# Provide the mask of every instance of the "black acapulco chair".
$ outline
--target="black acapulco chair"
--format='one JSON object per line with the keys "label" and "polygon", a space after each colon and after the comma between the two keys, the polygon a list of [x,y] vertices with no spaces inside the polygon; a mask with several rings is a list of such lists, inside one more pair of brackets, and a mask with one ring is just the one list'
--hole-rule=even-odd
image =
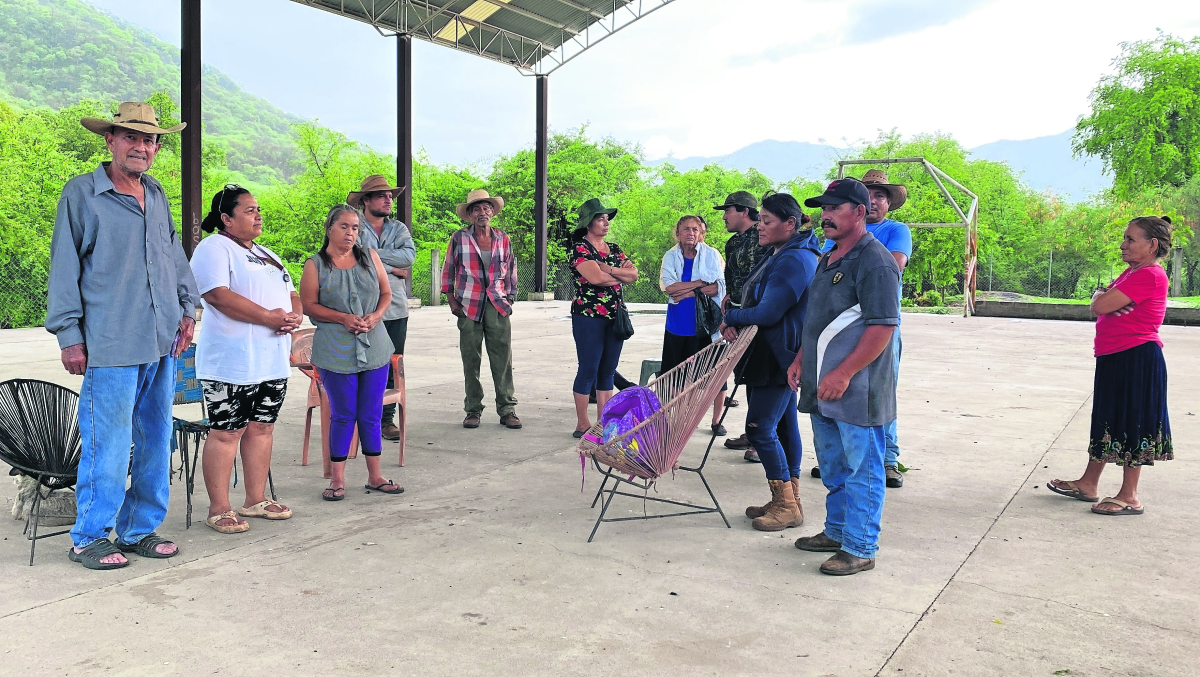
{"label": "black acapulco chair", "polygon": [[[38,535],[42,501],[55,491],[74,490],[82,447],[77,418],[78,394],[69,389],[46,381],[27,379],[13,379],[0,383],[0,460],[13,467],[9,474],[24,474],[39,481],[24,532],[31,543],[29,566],[33,565],[37,540],[68,533],[70,529]],[[42,486],[50,491],[42,497]]]}

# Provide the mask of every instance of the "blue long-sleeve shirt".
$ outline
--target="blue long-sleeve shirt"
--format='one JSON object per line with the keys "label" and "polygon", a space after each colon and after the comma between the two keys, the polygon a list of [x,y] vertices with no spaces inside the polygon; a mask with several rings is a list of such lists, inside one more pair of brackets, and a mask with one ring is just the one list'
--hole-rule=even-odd
{"label": "blue long-sleeve shirt", "polygon": [[[808,303],[808,288],[815,272],[818,258],[817,242],[811,230],[797,234],[775,253],[758,262],[747,278],[747,284],[742,291],[742,309],[729,309],[724,320],[727,325],[737,327],[756,325],[760,328],[750,349],[753,353],[747,360],[747,371],[744,376],[748,382],[776,381],[785,374],[800,349],[805,315]],[[774,365],[763,359],[764,354],[773,357]]]}
{"label": "blue long-sleeve shirt", "polygon": [[183,316],[194,318],[199,297],[195,280],[178,238],[163,187],[156,179],[143,174],[145,208],[132,196],[118,193],[104,169],[110,163],[102,163],[94,172],[73,178],[65,185],[58,205],[52,244],[46,329],[55,335],[61,348],[82,344],[86,347],[89,367],[131,366],[156,362],[170,351]]}

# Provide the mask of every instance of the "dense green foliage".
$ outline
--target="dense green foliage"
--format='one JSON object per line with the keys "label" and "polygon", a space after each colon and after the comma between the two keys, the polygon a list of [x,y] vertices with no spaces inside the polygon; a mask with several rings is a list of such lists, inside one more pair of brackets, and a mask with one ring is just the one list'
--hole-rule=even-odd
{"label": "dense green foliage", "polygon": [[[114,102],[146,99],[155,92],[166,92],[177,102],[180,88],[180,51],[143,30],[112,17],[79,0],[0,0],[0,98],[25,109],[43,107],[62,109],[83,100]],[[228,166],[247,180],[263,184],[290,177],[297,154],[291,125],[299,121],[260,98],[246,93],[217,69],[204,68],[202,87],[206,138],[227,150]]]}
{"label": "dense green foliage", "polygon": [[[1121,268],[1117,246],[1124,225],[1136,214],[1169,214],[1176,222],[1176,242],[1184,246],[1184,294],[1200,293],[1200,246],[1190,235],[1200,219],[1199,127],[1200,41],[1181,42],[1162,35],[1157,41],[1124,45],[1115,76],[1102,79],[1094,94],[1092,114],[1080,123],[1076,151],[1100,155],[1117,176],[1114,191],[1074,205],[1028,189],[1007,165],[974,158],[951,136],[927,133],[904,139],[894,130],[852,152],[852,158],[924,157],[979,196],[979,288],[1081,299]],[[39,325],[44,318],[49,246],[60,189],[70,177],[91,171],[108,156],[103,139],[79,126],[81,116],[109,116],[120,99],[144,99],[154,105],[164,125],[177,122],[178,50],[77,0],[0,0],[0,327]],[[741,171],[714,165],[682,172],[669,163],[648,167],[639,146],[612,139],[592,139],[584,128],[551,135],[549,168],[548,233],[551,286],[564,298],[571,291],[564,265],[578,206],[593,196],[620,210],[609,235],[630,254],[642,275],[626,294],[631,301],[663,301],[657,280],[663,253],[673,245],[674,223],[685,214],[700,214],[709,224],[707,242],[721,250],[728,235],[714,206],[735,190],[791,192],[801,199],[818,193],[837,170],[777,185],[756,170]],[[202,159],[205,203],[226,181],[244,183],[253,189],[265,211],[264,244],[278,252],[298,277],[305,259],[321,247],[324,215],[372,172],[395,179],[395,160],[314,123],[292,121],[265,102],[243,92],[217,72],[208,71],[205,82],[205,139]],[[470,189],[484,187],[507,202],[494,223],[512,236],[523,290],[532,288],[534,153],[527,149],[501,157],[487,170],[437,165],[422,153],[413,162],[413,233],[418,249],[412,291],[427,300],[432,292],[430,260],[462,225],[454,210]],[[965,246],[962,228],[914,229],[914,251],[904,277],[906,298],[918,306],[961,295]],[[910,190],[908,203],[890,216],[909,223],[956,222],[959,216],[921,164],[878,165]],[[180,204],[179,137],[167,136],[151,173],[163,183],[178,224]],[[960,190],[946,186],[965,211],[970,201]],[[849,173],[860,177],[871,165],[849,167]]]}
{"label": "dense green foliage", "polygon": [[1114,175],[1114,190],[1118,196],[1128,199],[1146,190],[1166,186],[1181,187],[1200,172],[1200,37],[1184,41],[1161,33],[1155,40],[1123,43],[1121,52],[1114,62],[1116,72],[1101,79],[1092,94],[1092,112],[1078,123],[1074,147],[1077,152],[1100,157]]}

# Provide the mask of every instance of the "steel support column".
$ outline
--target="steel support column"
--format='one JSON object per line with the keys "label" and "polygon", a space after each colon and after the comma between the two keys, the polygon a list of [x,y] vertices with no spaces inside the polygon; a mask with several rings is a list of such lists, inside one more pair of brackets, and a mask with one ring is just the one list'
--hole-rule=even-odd
{"label": "steel support column", "polygon": [[548,75],[537,75],[536,80],[536,116],[534,228],[535,238],[534,292],[547,293],[547,236],[548,196]]}
{"label": "steel support column", "polygon": [[[406,187],[399,197],[399,203],[396,207],[397,218],[413,230],[412,215],[413,152],[412,133],[412,39],[410,34],[397,34],[397,160],[396,185]],[[412,266],[408,270],[409,275],[406,284],[408,297],[413,298],[412,281]]]}
{"label": "steel support column", "polygon": [[187,124],[181,135],[182,173],[182,242],[185,253],[189,259],[200,239],[200,225],[203,207],[202,188],[201,143],[202,133],[201,76],[201,0],[181,0],[181,121]]}

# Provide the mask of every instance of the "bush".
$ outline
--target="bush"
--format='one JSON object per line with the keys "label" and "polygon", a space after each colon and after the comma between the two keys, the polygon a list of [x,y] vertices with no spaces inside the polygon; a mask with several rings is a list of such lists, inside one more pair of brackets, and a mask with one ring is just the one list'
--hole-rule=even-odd
{"label": "bush", "polygon": [[900,304],[901,307],[914,307],[916,304],[913,299],[905,297],[901,299]]}
{"label": "bush", "polygon": [[933,290],[922,293],[917,299],[916,302],[916,306],[927,307],[938,307],[943,306],[943,300],[941,294]]}

